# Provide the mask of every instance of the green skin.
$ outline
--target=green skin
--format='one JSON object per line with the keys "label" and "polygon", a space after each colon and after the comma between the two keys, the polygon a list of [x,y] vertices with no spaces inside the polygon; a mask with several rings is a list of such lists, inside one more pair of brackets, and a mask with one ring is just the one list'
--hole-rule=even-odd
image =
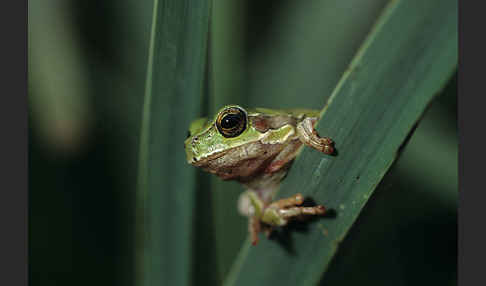
{"label": "green skin", "polygon": [[[201,168],[220,177],[224,180],[236,180],[243,184],[247,190],[240,197],[238,204],[239,211],[249,218],[249,230],[254,245],[258,240],[258,234],[262,229],[269,235],[273,227],[286,225],[289,220],[295,218],[307,215],[322,215],[325,211],[324,206],[308,207],[299,206],[303,201],[302,195],[298,194],[292,197],[272,202],[272,198],[294,159],[298,154],[303,144],[328,154],[333,154],[332,139],[319,137],[313,127],[319,117],[319,111],[302,109],[282,110],[276,110],[260,108],[246,109],[236,105],[222,107],[212,119],[202,118],[193,121],[189,128],[189,134],[184,144],[188,163]],[[241,117],[245,118],[236,135],[224,136],[218,126],[228,110],[239,108]]]}

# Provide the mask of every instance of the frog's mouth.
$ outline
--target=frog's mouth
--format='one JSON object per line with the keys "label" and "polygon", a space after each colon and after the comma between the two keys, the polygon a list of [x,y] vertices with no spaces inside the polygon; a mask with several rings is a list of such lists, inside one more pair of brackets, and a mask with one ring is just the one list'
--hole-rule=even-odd
{"label": "frog's mouth", "polygon": [[197,167],[207,165],[207,163],[211,161],[221,157],[225,155],[228,152],[221,151],[205,156],[202,155],[197,153],[190,139],[190,140],[185,142],[184,146],[186,153],[186,159],[188,163]]}
{"label": "frog's mouth", "polygon": [[206,165],[211,161],[221,157],[225,155],[227,153],[225,152],[219,152],[208,156],[200,157],[196,156],[192,151],[193,150],[187,150],[187,146],[186,148],[187,156],[187,161],[188,163],[198,167]]}

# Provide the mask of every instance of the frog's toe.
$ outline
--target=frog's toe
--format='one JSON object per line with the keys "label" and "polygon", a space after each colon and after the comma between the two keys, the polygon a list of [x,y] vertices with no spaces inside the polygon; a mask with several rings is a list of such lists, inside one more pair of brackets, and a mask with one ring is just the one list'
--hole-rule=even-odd
{"label": "frog's toe", "polygon": [[274,208],[281,209],[293,206],[301,205],[303,203],[304,199],[303,195],[299,193],[297,193],[291,197],[278,200],[270,204],[269,207]]}
{"label": "frog's toe", "polygon": [[297,206],[280,208],[274,207],[269,207],[265,209],[262,219],[263,222],[272,226],[285,226],[289,220],[301,218],[307,216],[323,216],[326,212],[326,208],[321,205],[310,207],[305,207]]}
{"label": "frog's toe", "polygon": [[317,205],[319,206],[309,207],[295,207],[284,209],[279,210],[279,214],[284,218],[288,220],[289,219],[297,217],[311,215],[309,216],[324,215],[326,212],[326,208],[321,205]]}

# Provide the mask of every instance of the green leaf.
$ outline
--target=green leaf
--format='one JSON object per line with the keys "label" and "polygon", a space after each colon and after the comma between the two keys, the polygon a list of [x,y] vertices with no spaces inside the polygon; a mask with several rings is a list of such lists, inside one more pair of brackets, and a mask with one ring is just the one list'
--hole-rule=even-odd
{"label": "green leaf", "polygon": [[141,134],[137,206],[136,285],[192,285],[192,273],[196,271],[193,264],[196,242],[193,235],[195,217],[196,195],[199,186],[196,181],[195,169],[185,162],[185,155],[182,143],[187,136],[187,128],[194,115],[201,114],[203,96],[210,5],[210,1],[168,0],[155,0],[154,5],[147,73]]}
{"label": "green leaf", "polygon": [[[213,0],[211,24],[210,55],[211,114],[226,104],[238,104],[249,107],[256,106],[272,108],[313,107],[321,105],[326,100],[385,4],[387,0],[372,0],[368,1],[354,0],[343,1],[337,0],[302,1],[280,2],[271,8],[277,12],[270,20],[259,20],[254,11],[266,10],[259,5],[257,10],[248,6],[245,0],[228,1],[224,0]],[[215,250],[218,260],[218,273],[224,278],[239,250],[247,232],[247,220],[236,211],[236,202],[243,189],[240,183],[224,181],[212,175],[210,190],[211,194],[216,246]],[[242,33],[242,25],[250,25],[247,33]],[[270,27],[266,29],[266,21],[271,21]],[[257,23],[244,23],[249,20]],[[261,36],[255,39],[254,33]],[[305,93],[305,102],[301,99]],[[339,31],[334,28],[339,25]],[[249,50],[248,45],[254,46]]]}
{"label": "green leaf", "polygon": [[300,192],[335,211],[336,216],[309,223],[304,231],[281,231],[276,240],[262,239],[259,245],[255,247],[244,245],[224,285],[316,285],[327,268],[338,247],[374,190],[395,159],[408,134],[434,96],[445,84],[457,65],[457,0],[404,1],[395,0],[389,3],[341,79],[330,98],[317,128],[318,132],[335,140],[338,153],[335,157],[325,156],[307,147],[297,159],[277,197],[285,197]]}

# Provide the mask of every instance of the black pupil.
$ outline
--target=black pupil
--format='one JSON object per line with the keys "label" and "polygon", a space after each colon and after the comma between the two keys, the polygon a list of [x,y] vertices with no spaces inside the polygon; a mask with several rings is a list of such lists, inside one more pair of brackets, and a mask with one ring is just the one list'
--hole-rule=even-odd
{"label": "black pupil", "polygon": [[236,114],[229,114],[225,116],[224,117],[221,122],[221,127],[225,129],[231,129],[235,127],[240,123],[241,119],[240,115]]}

